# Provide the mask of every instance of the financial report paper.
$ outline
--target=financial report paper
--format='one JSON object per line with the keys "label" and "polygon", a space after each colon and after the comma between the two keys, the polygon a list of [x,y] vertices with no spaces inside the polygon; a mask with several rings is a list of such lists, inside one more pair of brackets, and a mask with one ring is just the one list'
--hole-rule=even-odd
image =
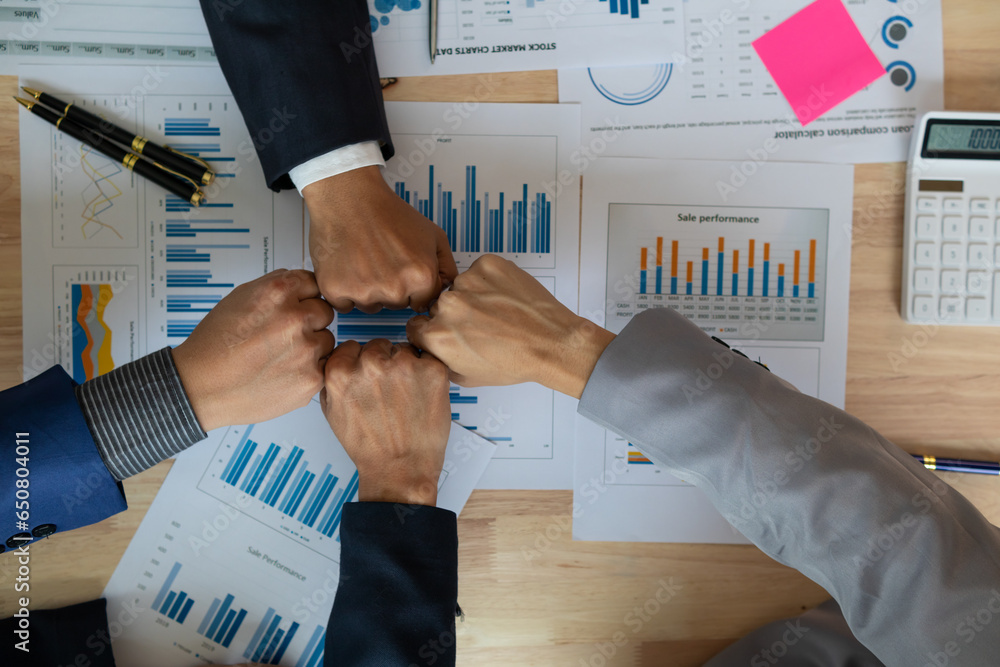
{"label": "financial report paper", "polygon": [[[219,441],[199,443],[176,461],[104,591],[113,625],[112,644],[117,664],[126,667],[175,667],[181,664],[278,664],[297,667],[322,667],[326,627],[339,579],[339,526],[344,504],[357,499],[357,472],[314,400],[308,406],[266,423],[228,428]],[[453,423],[439,486],[438,506],[460,513],[496,446]]]}
{"label": "financial report paper", "polygon": [[[605,158],[595,161],[585,173],[581,262],[588,270],[581,273],[580,314],[617,334],[639,313],[648,308],[671,308],[771,370],[803,392],[843,408],[845,395],[849,280],[852,226],[853,166],[773,163],[761,167],[747,186],[722,199],[715,183],[727,173],[727,162]],[[578,416],[574,489],[574,538],[592,540],[745,543],[696,487],[658,468],[627,440]],[[695,378],[691,392],[699,391],[700,378]]]}
{"label": "financial report paper", "polygon": [[[882,0],[860,0],[844,3],[867,42],[888,73],[803,128],[750,43],[806,6],[810,0],[764,0],[754,3],[730,0],[702,0],[684,3],[684,48],[662,63],[635,67],[559,70],[559,100],[582,103],[583,144],[600,147],[603,156],[733,160],[729,179],[737,184],[759,164],[776,161],[856,163],[905,161],[914,124],[924,111],[943,108],[943,54],[940,0],[897,4]],[[816,90],[817,102],[825,95],[821,85]]]}
{"label": "financial report paper", "polygon": [[[566,306],[576,311],[579,237],[579,177],[573,161],[579,157],[579,110],[576,105],[553,105],[397,102],[385,104],[397,155],[388,162],[383,175],[399,196],[446,230],[459,271],[464,271],[483,253],[497,254],[512,261],[538,279]],[[481,483],[481,488],[569,488],[572,480],[573,430],[576,401],[539,385],[531,383],[507,387],[451,388],[453,419],[498,444],[497,452]],[[405,341],[405,324],[412,311],[385,311],[371,316],[355,311],[336,321],[337,340],[382,338]]]}
{"label": "financial report paper", "polygon": [[[274,193],[265,187],[254,145],[219,70],[208,68],[160,68],[157,80],[139,95],[133,89],[148,73],[145,67],[26,66],[21,82],[75,102],[157,142],[201,156],[216,168],[217,181],[206,189],[207,203],[196,209],[31,115],[21,115],[23,279],[24,364],[26,379],[59,362],[79,383],[165,346],[180,344],[210,309],[234,287],[276,268],[309,267],[305,211],[296,191]],[[388,103],[386,107],[398,157],[389,162],[384,174],[396,192],[447,231],[458,266],[464,271],[483,252],[500,253],[537,277],[570,308],[577,309],[579,178],[558,182],[579,143],[579,109],[575,106]],[[537,385],[469,390],[452,387],[453,419],[498,443],[497,461],[483,478],[484,488],[570,488],[575,401]],[[409,311],[385,311],[371,318],[356,312],[338,317],[332,328],[338,340],[404,339]]]}
{"label": "financial report paper", "polygon": [[[438,37],[435,64],[430,64],[430,0],[367,0],[370,32],[358,28],[353,39],[338,44],[340,53],[349,59],[374,42],[381,76],[481,73],[661,62],[682,47],[682,0],[439,0]],[[98,6],[81,0],[0,0],[0,73],[15,74],[19,64],[36,62],[214,64],[216,59],[198,0],[107,0]],[[209,11],[218,12],[222,19],[243,9],[241,2],[208,2]]]}

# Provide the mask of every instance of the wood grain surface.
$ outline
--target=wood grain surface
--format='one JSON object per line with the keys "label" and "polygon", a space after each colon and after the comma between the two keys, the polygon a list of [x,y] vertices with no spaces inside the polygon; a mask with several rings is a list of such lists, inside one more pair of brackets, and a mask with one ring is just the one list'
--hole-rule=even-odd
{"label": "wood grain surface", "polygon": [[[731,546],[574,542],[570,538],[571,492],[476,491],[460,519],[460,601],[467,615],[458,632],[459,664],[483,666],[613,665],[617,666],[698,665],[732,641],[761,624],[813,607],[827,597],[824,591],[798,573],[775,563],[752,546]],[[937,328],[906,325],[899,316],[904,164],[875,164],[856,167],[846,408],[908,451],[1000,460],[1000,328]],[[48,539],[32,547],[32,608],[59,606],[98,597],[171,465],[166,462],[125,482],[130,509],[99,524]],[[946,108],[1000,111],[1000,11],[993,0],[949,0],[944,7]],[[18,105],[11,101],[0,104],[0,388],[21,381],[21,318]],[[467,102],[557,102],[556,72],[542,72],[402,79],[386,90],[386,99]],[[941,473],[942,477],[969,497],[992,522],[1000,523],[1000,481],[993,477]],[[13,559],[0,557],[0,617],[13,612]],[[0,100],[16,90],[14,77],[0,77]],[[661,586],[674,592],[668,602],[652,604]],[[605,660],[616,632],[628,640]]]}

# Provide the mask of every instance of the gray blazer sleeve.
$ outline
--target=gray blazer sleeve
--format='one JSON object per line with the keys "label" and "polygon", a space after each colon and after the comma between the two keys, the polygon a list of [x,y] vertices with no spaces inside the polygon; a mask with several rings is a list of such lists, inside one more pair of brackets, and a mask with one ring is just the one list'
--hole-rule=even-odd
{"label": "gray blazer sleeve", "polygon": [[1000,655],[1000,532],[964,497],[861,421],[826,403],[800,393],[771,373],[712,340],[678,313],[657,308],[636,316],[602,355],[583,393],[579,413],[627,438],[655,463],[700,487],[731,524],[775,560],[795,568],[826,589],[837,600],[854,634],[887,665],[996,665]]}

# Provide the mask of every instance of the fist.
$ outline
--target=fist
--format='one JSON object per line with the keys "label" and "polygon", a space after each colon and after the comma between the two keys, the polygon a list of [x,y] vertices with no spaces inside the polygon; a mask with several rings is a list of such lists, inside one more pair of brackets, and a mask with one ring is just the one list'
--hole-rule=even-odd
{"label": "fist", "polygon": [[393,344],[384,339],[376,339],[362,346],[353,340],[339,346],[327,361],[325,383],[321,398],[323,410],[334,432],[358,469],[359,479],[359,500],[367,502],[397,502],[409,504],[436,505],[438,485],[451,425],[448,371],[442,363],[429,355],[422,356],[409,344]]}
{"label": "fist", "polygon": [[468,270],[457,277],[451,289],[443,293],[431,307],[428,316],[417,316],[408,321],[407,334],[413,344],[436,355],[451,369],[453,381],[466,386],[505,385],[533,381],[578,398],[599,356],[613,337],[610,333],[573,313],[534,278],[509,261],[494,255],[482,255]]}
{"label": "fist", "polygon": [[202,320],[188,339],[173,350],[173,357],[183,385],[202,428],[207,431],[222,426],[266,421],[303,406],[322,388],[325,361],[335,347],[334,335],[327,329],[333,318],[333,309],[322,299],[314,275],[309,271],[280,269],[237,287]]}
{"label": "fist", "polygon": [[302,190],[311,218],[309,239],[310,251],[320,289],[336,311],[347,312],[354,308],[371,313],[383,308],[424,310],[458,272],[444,231],[397,196],[384,181],[378,167],[365,167],[313,183]]}

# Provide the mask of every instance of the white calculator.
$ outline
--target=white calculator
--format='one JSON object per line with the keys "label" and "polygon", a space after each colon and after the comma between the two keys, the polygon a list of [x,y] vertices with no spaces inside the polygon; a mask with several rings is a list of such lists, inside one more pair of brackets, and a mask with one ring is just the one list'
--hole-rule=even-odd
{"label": "white calculator", "polygon": [[932,112],[922,117],[915,131],[908,167],[904,234],[901,312],[905,321],[917,323],[1000,326],[1000,113]]}

